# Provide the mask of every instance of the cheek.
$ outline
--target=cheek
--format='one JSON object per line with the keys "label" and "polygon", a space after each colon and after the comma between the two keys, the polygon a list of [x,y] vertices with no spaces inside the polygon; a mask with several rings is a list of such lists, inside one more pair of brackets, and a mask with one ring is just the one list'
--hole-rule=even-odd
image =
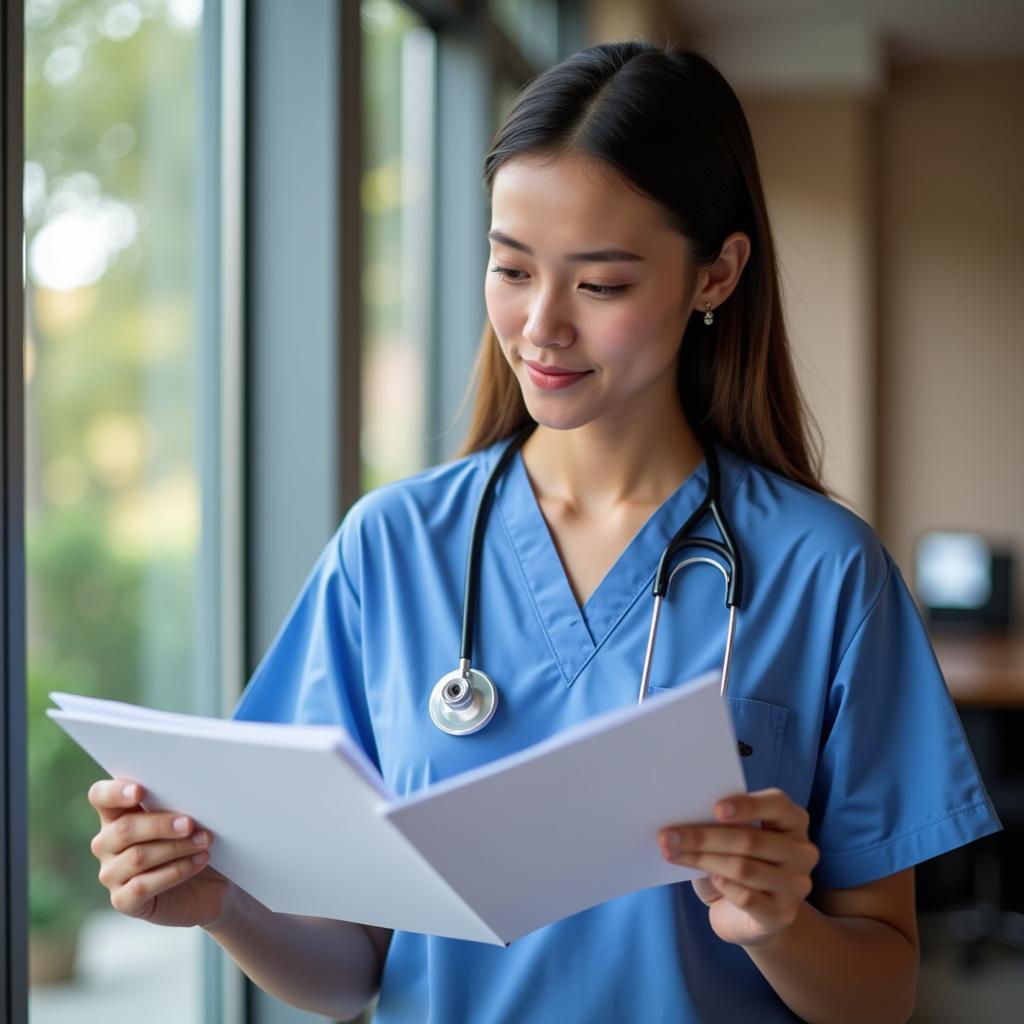
{"label": "cheek", "polygon": [[611,361],[634,360],[641,355],[661,347],[667,336],[665,318],[648,304],[631,305],[605,311],[600,318],[595,318],[591,335],[594,349]]}
{"label": "cheek", "polygon": [[500,340],[503,344],[505,339],[518,331],[517,325],[520,318],[516,306],[515,298],[509,294],[509,289],[502,287],[503,282],[494,279],[494,275],[488,274],[484,290],[485,304],[488,318]]}

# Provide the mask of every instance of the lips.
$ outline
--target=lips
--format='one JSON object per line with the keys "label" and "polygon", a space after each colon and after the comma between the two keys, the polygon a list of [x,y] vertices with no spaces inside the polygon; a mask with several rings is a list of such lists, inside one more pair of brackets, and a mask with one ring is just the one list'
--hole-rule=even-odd
{"label": "lips", "polygon": [[587,377],[591,371],[574,371],[566,368],[553,366],[545,367],[526,361],[527,371],[530,380],[534,386],[545,391],[559,390],[570,387]]}
{"label": "lips", "polygon": [[525,361],[528,366],[538,372],[551,376],[560,376],[564,375],[569,376],[578,375],[588,372],[587,370],[574,370],[567,368],[556,366],[547,366],[529,361]]}

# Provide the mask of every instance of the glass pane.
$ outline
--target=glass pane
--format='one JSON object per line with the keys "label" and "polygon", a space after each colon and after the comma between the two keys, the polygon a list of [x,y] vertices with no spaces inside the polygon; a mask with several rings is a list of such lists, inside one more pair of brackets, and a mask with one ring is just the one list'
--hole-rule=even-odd
{"label": "glass pane", "polygon": [[535,67],[542,69],[556,61],[558,52],[557,17],[557,0],[488,0],[488,8],[491,15],[505,33],[523,52]]}
{"label": "glass pane", "polygon": [[499,72],[496,79],[493,103],[493,123],[497,125],[502,123],[510,111],[523,85]]}
{"label": "glass pane", "polygon": [[88,846],[99,822],[84,796],[90,783],[104,775],[44,714],[51,690],[63,690],[191,711],[200,507],[196,449],[195,188],[201,0],[28,0],[26,7],[26,501],[28,616],[31,1016],[33,1024],[99,1021],[187,1022],[200,1020],[201,931],[155,927],[113,912]]}
{"label": "glass pane", "polygon": [[418,471],[424,466],[427,380],[426,358],[430,332],[432,168],[434,36],[403,5],[393,0],[362,0],[361,10],[364,50],[364,171],[361,190],[363,218],[363,364],[361,441],[363,490]]}

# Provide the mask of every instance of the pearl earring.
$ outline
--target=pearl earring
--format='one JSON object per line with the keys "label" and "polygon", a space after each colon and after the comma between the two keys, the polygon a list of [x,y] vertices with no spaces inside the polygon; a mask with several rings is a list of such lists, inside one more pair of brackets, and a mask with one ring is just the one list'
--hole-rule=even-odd
{"label": "pearl earring", "polygon": [[712,311],[712,304],[708,301],[705,305],[705,314],[703,318],[703,321],[706,326],[711,326],[714,322],[714,315]]}

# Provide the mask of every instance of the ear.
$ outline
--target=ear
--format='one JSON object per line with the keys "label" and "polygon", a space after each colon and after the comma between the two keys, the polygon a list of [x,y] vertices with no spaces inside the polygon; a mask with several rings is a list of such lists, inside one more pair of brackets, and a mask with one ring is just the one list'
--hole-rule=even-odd
{"label": "ear", "polygon": [[721,306],[732,293],[750,256],[751,244],[749,236],[742,232],[734,232],[725,239],[717,259],[711,266],[698,273],[697,286],[692,301],[695,310],[703,312],[709,302],[713,311]]}

